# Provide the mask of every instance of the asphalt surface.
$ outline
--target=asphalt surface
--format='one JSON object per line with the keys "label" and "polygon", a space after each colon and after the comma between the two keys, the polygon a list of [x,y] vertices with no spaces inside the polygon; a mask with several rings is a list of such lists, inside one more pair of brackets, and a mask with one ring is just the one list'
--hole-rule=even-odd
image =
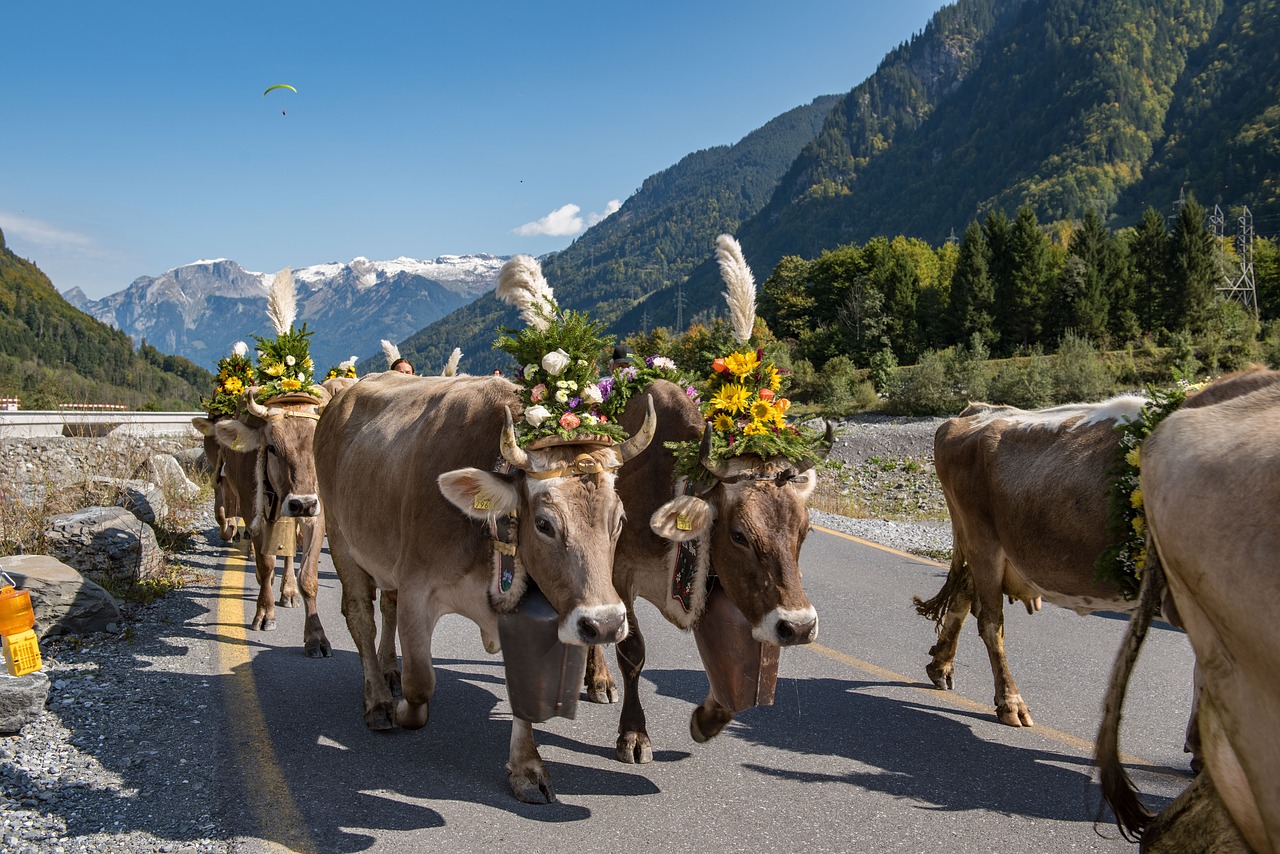
{"label": "asphalt surface", "polygon": [[[335,655],[312,661],[301,654],[301,611],[279,609],[276,633],[247,632],[256,583],[235,559],[227,562],[207,629],[219,652],[216,680],[225,704],[225,732],[216,761],[221,812],[236,851],[375,852],[483,851],[532,846],[537,851],[737,851],[746,850],[980,852],[1131,851],[1101,808],[1089,761],[1106,682],[1126,619],[1112,615],[1081,616],[1048,605],[1037,615],[1006,607],[1006,641],[1012,668],[1037,724],[1028,730],[1003,726],[993,717],[991,672],[975,628],[966,624],[956,665],[956,692],[935,691],[923,675],[933,626],[911,609],[911,595],[931,596],[943,582],[944,567],[816,529],[801,554],[806,587],[821,616],[820,636],[813,646],[783,650],[775,705],[744,711],[718,738],[699,746],[688,735],[688,718],[708,687],[692,638],[669,625],[645,602],[638,612],[649,647],[642,688],[655,762],[642,766],[621,764],[613,757],[619,707],[580,703],[575,720],[556,718],[534,729],[559,799],[551,805],[523,805],[508,793],[504,769],[511,726],[500,657],[484,653],[476,626],[457,615],[443,619],[434,637],[438,684],[428,726],[416,732],[371,733],[362,723],[360,667],[338,605],[339,586],[326,553],[321,569],[321,613]],[[1159,624],[1149,635],[1128,694],[1121,745],[1148,806],[1159,809],[1189,783],[1188,759],[1181,750],[1190,699],[1192,653],[1184,635]]]}

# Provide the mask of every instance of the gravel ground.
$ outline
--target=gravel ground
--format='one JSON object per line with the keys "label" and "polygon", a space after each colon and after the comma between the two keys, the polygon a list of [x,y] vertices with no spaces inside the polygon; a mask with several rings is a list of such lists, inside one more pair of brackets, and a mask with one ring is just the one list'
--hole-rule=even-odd
{"label": "gravel ground", "polygon": [[[216,538],[211,511],[201,511],[190,524],[196,533],[178,559],[188,570],[189,585],[147,605],[125,603],[122,629],[114,634],[46,640],[41,648],[51,685],[46,710],[15,736],[0,737],[0,850],[6,854],[233,852],[243,797],[216,789],[223,730],[222,698],[210,687],[217,667],[216,650],[198,624],[216,619],[210,612],[217,591],[215,571],[225,548]],[[852,509],[858,517],[813,509],[813,523],[905,551],[935,557],[950,549],[950,530],[932,462],[932,436],[940,419],[899,419],[865,416],[843,421],[830,457],[833,466],[813,504]]]}

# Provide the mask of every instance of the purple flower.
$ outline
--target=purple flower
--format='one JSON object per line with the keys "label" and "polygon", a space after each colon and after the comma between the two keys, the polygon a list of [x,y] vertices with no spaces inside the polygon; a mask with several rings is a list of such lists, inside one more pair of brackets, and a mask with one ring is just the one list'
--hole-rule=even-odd
{"label": "purple flower", "polygon": [[615,381],[613,377],[611,376],[600,380],[597,384],[603,400],[607,401],[612,393]]}
{"label": "purple flower", "polygon": [[571,410],[576,409],[581,403],[581,397],[573,397],[569,399],[567,406]]}
{"label": "purple flower", "polygon": [[688,386],[685,391],[686,396],[690,398],[694,398],[697,396],[697,392],[695,388],[691,386]]}
{"label": "purple flower", "polygon": [[638,373],[637,369],[633,366],[628,366],[620,371],[623,377],[628,380],[633,380],[637,377]]}
{"label": "purple flower", "polygon": [[652,368],[655,356],[656,355],[651,355],[645,358],[645,362],[646,366]]}

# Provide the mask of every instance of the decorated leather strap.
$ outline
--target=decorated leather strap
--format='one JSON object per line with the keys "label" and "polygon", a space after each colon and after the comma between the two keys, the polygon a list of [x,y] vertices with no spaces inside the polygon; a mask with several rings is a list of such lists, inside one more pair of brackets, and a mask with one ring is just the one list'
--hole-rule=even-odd
{"label": "decorated leather strap", "polygon": [[[687,614],[693,611],[697,575],[699,550],[702,546],[702,537],[679,542],[674,552],[671,585],[671,597],[678,601]],[[681,487],[676,491],[685,495],[695,495],[696,485],[690,480],[685,479]],[[683,530],[687,530],[689,524],[686,520],[683,526],[678,518],[677,525]]]}
{"label": "decorated leather strap", "polygon": [[[498,577],[498,585],[502,594],[509,592],[515,580],[516,537],[518,517],[516,513],[493,515],[489,518],[490,536],[493,548],[492,557],[494,570]],[[499,458],[494,465],[494,472],[502,474],[509,474],[513,468],[504,458]],[[478,502],[486,499],[476,498],[476,509],[487,509]]]}

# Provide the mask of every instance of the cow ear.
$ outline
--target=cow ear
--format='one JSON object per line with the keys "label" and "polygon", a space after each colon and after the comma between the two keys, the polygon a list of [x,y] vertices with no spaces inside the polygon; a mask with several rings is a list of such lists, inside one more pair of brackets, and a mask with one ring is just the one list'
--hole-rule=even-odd
{"label": "cow ear", "polygon": [[802,482],[794,480],[789,482],[790,486],[798,493],[802,501],[807,501],[817,487],[818,474],[816,468],[810,468],[799,475],[807,479]]}
{"label": "cow ear", "polygon": [[215,436],[220,444],[236,452],[246,452],[256,450],[261,443],[261,431],[247,426],[235,419],[223,419],[214,424]]}
{"label": "cow ear", "polygon": [[192,419],[192,425],[197,432],[206,437],[214,437],[214,422],[205,417],[196,417]]}
{"label": "cow ear", "polygon": [[520,495],[511,480],[495,473],[473,468],[465,468],[441,474],[437,480],[442,493],[449,502],[473,519],[484,520],[493,516],[515,512],[518,508]]}
{"label": "cow ear", "polygon": [[677,542],[694,539],[702,536],[710,529],[714,516],[714,510],[708,502],[694,496],[678,496],[660,507],[651,515],[650,526],[654,533],[660,537]]}

